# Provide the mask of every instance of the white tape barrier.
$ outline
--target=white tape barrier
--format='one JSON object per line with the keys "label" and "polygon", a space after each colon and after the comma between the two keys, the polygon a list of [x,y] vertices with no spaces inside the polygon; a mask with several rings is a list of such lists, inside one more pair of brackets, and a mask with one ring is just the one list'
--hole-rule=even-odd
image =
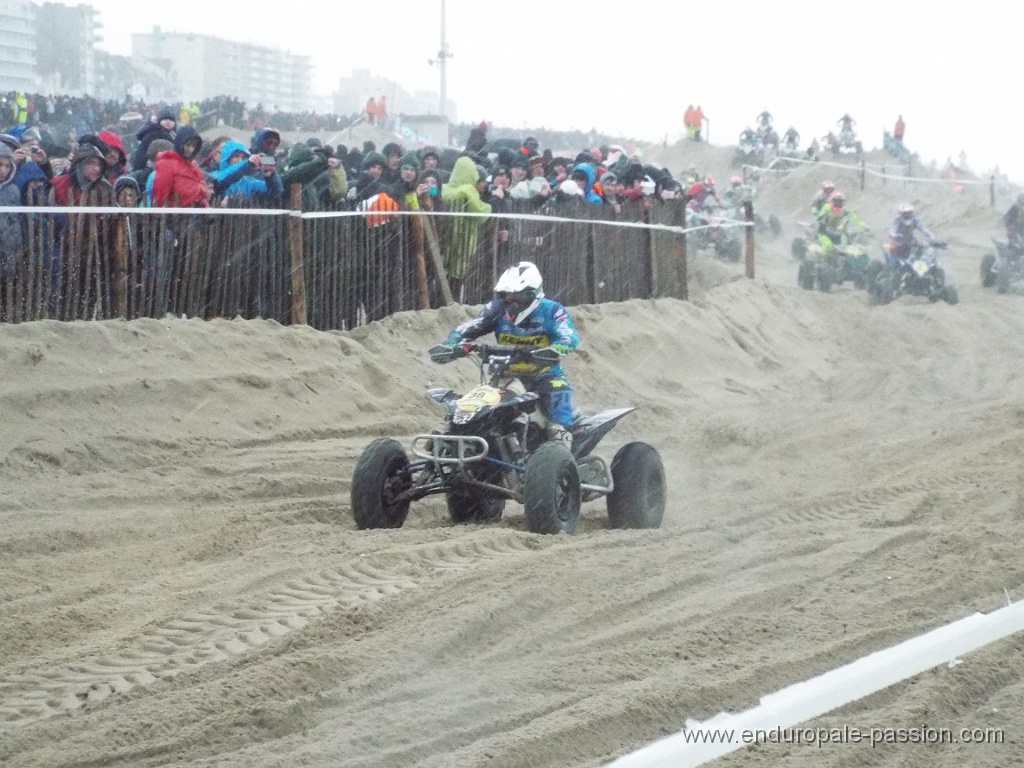
{"label": "white tape barrier", "polygon": [[[961,655],[1018,632],[1024,630],[1024,600],[986,614],[975,614],[884,650],[876,652],[835,670],[780,690],[761,699],[759,706],[738,714],[723,712],[704,722],[688,720],[684,730],[607,764],[606,768],[693,768],[748,745],[750,741],[743,741],[743,732],[768,731],[793,727],[941,664],[952,663]],[[717,731],[716,738],[722,738],[724,731],[733,731],[733,737],[725,743],[693,740],[693,730],[700,728],[707,737],[709,729]]]}
{"label": "white tape barrier", "polygon": [[[991,184],[992,180],[949,178],[938,178],[898,175],[875,170],[873,166],[865,164],[864,169],[865,173],[874,177],[898,181],[955,185],[970,185],[987,186]],[[860,163],[853,164],[814,160],[809,160],[805,158],[777,157],[764,167],[747,164],[743,166],[763,171],[776,172],[782,172],[789,169],[773,167],[777,164],[790,163],[813,165],[817,167],[829,167],[860,173],[861,167]],[[999,181],[1000,184],[1009,184],[1009,182]],[[899,165],[898,161],[894,160],[894,165]]]}
{"label": "white tape barrier", "polygon": [[451,212],[394,210],[304,212],[288,209],[210,208],[129,208],[78,206],[71,208],[39,206],[0,206],[0,213],[13,213],[28,215],[40,213],[53,214],[94,214],[124,216],[149,215],[153,216],[172,215],[194,216],[199,215],[286,216],[304,219],[314,219],[374,216],[382,219],[387,217],[398,216],[467,217],[584,224],[665,231],[679,234],[714,227],[748,227],[751,223],[730,219],[721,219],[718,224],[684,228],[670,225],[617,221],[582,219],[534,214],[459,213]]}

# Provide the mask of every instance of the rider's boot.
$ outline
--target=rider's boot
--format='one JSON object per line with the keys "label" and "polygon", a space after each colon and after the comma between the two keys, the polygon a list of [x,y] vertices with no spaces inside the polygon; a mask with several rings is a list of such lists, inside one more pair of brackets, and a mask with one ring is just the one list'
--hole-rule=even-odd
{"label": "rider's boot", "polygon": [[572,433],[563,426],[557,423],[553,423],[548,426],[547,433],[548,440],[561,443],[571,450],[573,441]]}

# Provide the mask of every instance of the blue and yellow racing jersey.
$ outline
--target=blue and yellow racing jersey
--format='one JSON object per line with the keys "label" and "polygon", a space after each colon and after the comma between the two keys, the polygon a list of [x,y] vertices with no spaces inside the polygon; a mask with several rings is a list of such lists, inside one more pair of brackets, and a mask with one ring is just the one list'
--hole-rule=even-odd
{"label": "blue and yellow racing jersey", "polygon": [[[564,355],[579,345],[579,338],[570,316],[564,306],[553,300],[544,297],[532,313],[517,326],[504,313],[500,300],[495,299],[485,305],[477,317],[459,325],[450,334],[444,343],[453,345],[461,342],[474,340],[493,331],[497,344],[523,346],[538,348],[553,347]],[[513,363],[508,370],[512,375],[523,377],[550,376],[563,376],[561,363],[552,366],[540,366],[527,362]]]}

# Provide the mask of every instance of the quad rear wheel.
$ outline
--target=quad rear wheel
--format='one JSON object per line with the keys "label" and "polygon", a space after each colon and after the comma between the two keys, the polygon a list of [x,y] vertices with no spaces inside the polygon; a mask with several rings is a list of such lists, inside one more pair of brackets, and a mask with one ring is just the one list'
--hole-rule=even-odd
{"label": "quad rear wheel", "polygon": [[991,287],[995,285],[996,279],[996,273],[994,269],[996,262],[996,255],[990,253],[984,255],[981,262],[980,269],[981,283],[983,287]]}

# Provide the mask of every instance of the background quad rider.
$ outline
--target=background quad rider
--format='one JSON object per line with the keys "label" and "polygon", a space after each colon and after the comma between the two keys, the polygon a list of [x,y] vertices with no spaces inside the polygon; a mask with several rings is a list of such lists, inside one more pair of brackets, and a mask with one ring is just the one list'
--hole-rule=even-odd
{"label": "background quad rider", "polygon": [[693,210],[698,211],[710,205],[712,198],[717,206],[721,207],[722,203],[716,192],[714,180],[711,176],[707,176],[702,180],[692,185],[687,189],[685,194],[687,201],[687,205]]}
{"label": "background quad rider", "polygon": [[[521,262],[502,273],[494,288],[495,298],[485,305],[477,317],[461,324],[451,331],[444,344],[453,348],[462,343],[493,332],[498,344],[530,348],[551,347],[564,356],[579,345],[579,338],[571,318],[564,306],[544,296],[541,273],[531,262]],[[551,367],[538,365],[529,360],[515,361],[509,367],[509,372],[522,381],[527,390],[539,394],[545,414],[549,420],[548,439],[562,442],[571,448],[574,411],[572,389],[559,362]]]}
{"label": "background quad rider", "polygon": [[789,127],[783,136],[783,145],[786,150],[790,152],[795,152],[799,150],[800,136],[794,127]]}
{"label": "background quad rider", "polygon": [[1024,193],[1020,193],[1015,202],[1002,217],[1011,252],[1015,257],[1024,254]]}
{"label": "background quad rider", "polygon": [[914,242],[914,231],[920,231],[925,235],[930,243],[934,243],[936,238],[915,213],[914,206],[908,202],[900,205],[897,211],[897,215],[890,228],[889,235],[890,241],[888,257],[889,265],[898,269],[904,269],[908,266]]}
{"label": "background quad rider", "polygon": [[740,209],[744,203],[752,201],[754,197],[754,188],[750,185],[745,183],[742,177],[738,175],[733,175],[730,179],[730,186],[723,194],[724,202],[727,207],[733,209],[734,213]]}
{"label": "background quad rider", "polygon": [[833,182],[826,180],[821,182],[821,187],[816,193],[811,204],[811,210],[817,219],[820,209],[827,204],[831,195],[835,192],[835,186]]}

